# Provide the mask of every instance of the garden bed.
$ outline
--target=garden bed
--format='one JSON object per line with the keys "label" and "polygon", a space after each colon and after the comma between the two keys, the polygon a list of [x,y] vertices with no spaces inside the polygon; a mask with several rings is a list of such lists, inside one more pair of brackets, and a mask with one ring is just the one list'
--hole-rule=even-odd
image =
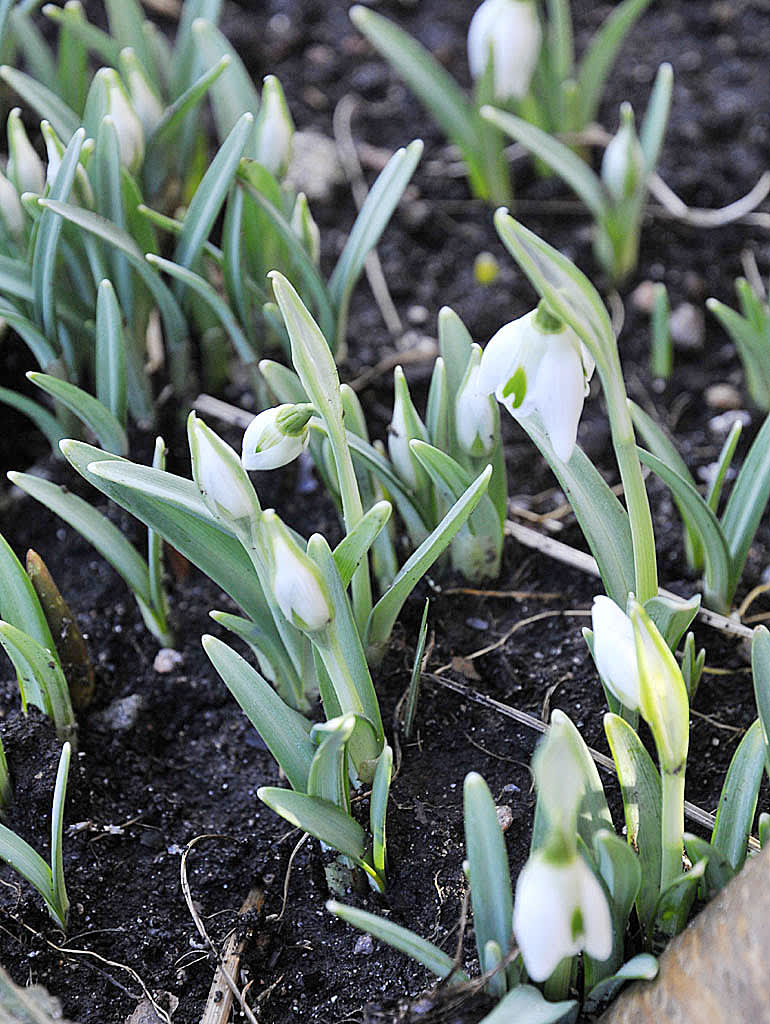
{"label": "garden bed", "polygon": [[[204,656],[198,637],[219,628],[207,617],[210,608],[232,609],[226,597],[195,571],[172,582],[170,598],[180,660],[158,672],[157,649],[124,585],[83,540],[29,499],[8,492],[2,516],[2,531],[19,555],[32,546],[43,556],[87,636],[98,679],[95,703],[80,717],[79,754],[72,764],[66,814],[65,874],[72,904],[70,932],[63,946],[36,896],[5,867],[0,874],[0,960],[20,983],[37,980],[61,998],[65,1015],[80,1024],[123,1024],[148,989],[183,1024],[200,1021],[214,968],[181,894],[182,850],[198,836],[186,862],[192,896],[212,939],[220,947],[253,885],[264,890],[264,909],[253,917],[242,966],[262,1022],[396,1020],[401,1000],[418,999],[432,981],[424,970],[379,943],[370,944],[324,911],[325,887],[320,851],[309,841],[288,861],[300,836],[256,799],[258,786],[280,784],[276,765]],[[462,780],[471,768],[485,776],[496,802],[511,809],[506,835],[512,872],[517,875],[528,854],[534,804],[529,764],[539,734],[473,699],[477,692],[540,718],[549,707],[567,711],[590,745],[604,751],[604,696],[580,632],[599,584],[592,578],[508,541],[496,589],[516,596],[488,596],[451,577],[421,585],[407,604],[376,682],[388,734],[399,742],[389,816],[389,885],[386,897],[362,896],[360,905],[385,913],[454,953],[463,902]],[[501,325],[533,307],[533,293],[497,240],[488,207],[469,198],[446,145],[411,96],[354,32],[341,3],[278,4],[266,14],[228,5],[222,25],[256,77],[271,71],[281,78],[298,128],[330,132],[333,109],[346,93],[360,96],[352,127],[366,165],[417,136],[426,139],[426,154],[379,251],[392,296],[410,334],[394,346],[365,285],[354,298],[344,379],[354,380],[394,352],[434,333],[439,306],[452,305],[481,344]],[[613,129],[622,98],[642,112],[659,61],[670,60],[675,72],[674,106],[659,174],[691,206],[722,207],[749,191],[767,165],[770,131],[766,95],[770,24],[760,5],[674,1],[653,6],[630,35],[605,97],[601,122]],[[739,452],[743,454],[762,419],[748,404],[736,351],[708,315],[701,347],[677,350],[673,379],[661,390],[648,376],[649,321],[629,295],[642,280],[665,281],[674,307],[715,296],[731,304],[742,248],[751,247],[766,277],[770,263],[767,229],[740,223],[705,232],[656,215],[645,222],[639,269],[623,291],[626,319],[619,343],[630,395],[669,423],[693,472],[714,462],[725,436],[715,418],[729,411],[704,398],[708,385],[730,383],[752,418]],[[687,799],[713,812],[731,755],[756,712],[745,652],[737,640],[698,626],[708,665],[693,708]],[[59,744],[43,715],[20,716],[16,684],[9,666],[2,672],[2,734],[17,795],[7,823],[41,851],[47,849],[47,823]],[[521,160],[516,165],[517,216],[596,280],[586,217],[557,179],[539,180]],[[473,4],[427,2],[378,5],[464,75],[464,32]],[[507,418],[504,426],[512,505],[539,514],[555,509],[563,499],[523,433]],[[300,494],[293,468],[260,479],[260,499],[308,536],[314,529],[339,539],[334,513],[322,489]],[[683,571],[681,532],[667,491],[650,479],[662,584],[687,595],[695,588]],[[432,645],[412,739],[407,743],[394,724],[396,708],[408,685],[424,597],[430,596]],[[327,203],[313,204],[331,266],[356,212],[341,186]],[[606,418],[598,400],[588,401],[581,424],[580,443],[615,485]],[[392,405],[390,374],[375,374],[359,393],[376,435],[384,436]],[[748,560],[737,602],[764,577],[770,546],[766,518]],[[174,410],[166,409],[170,470],[188,474],[186,443]],[[597,26],[609,5],[574,4],[579,43]],[[486,249],[499,259],[502,272],[484,288],[473,277],[473,257]],[[84,494],[88,489],[60,464],[43,457],[36,469]],[[484,997],[471,995],[444,1019],[472,1023],[483,1015]],[[418,396],[427,386],[432,358],[406,368]],[[560,519],[559,540],[584,547],[572,516]],[[615,783],[603,775],[617,827],[623,817]],[[132,539],[141,538],[135,521],[114,510],[110,513]],[[150,438],[136,437],[131,453],[138,461],[149,454]],[[236,378],[227,397],[238,405],[249,400]],[[476,957],[470,927],[463,940],[466,964]],[[465,696],[442,686],[444,677],[467,689]]]}

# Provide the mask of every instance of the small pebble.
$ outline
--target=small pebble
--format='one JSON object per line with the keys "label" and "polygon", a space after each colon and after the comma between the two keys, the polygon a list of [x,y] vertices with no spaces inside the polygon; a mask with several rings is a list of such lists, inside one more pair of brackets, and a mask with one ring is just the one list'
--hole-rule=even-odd
{"label": "small pebble", "polygon": [[705,334],[705,322],[702,310],[690,303],[681,303],[672,311],[669,324],[671,336],[675,345],[681,349],[692,350],[702,348]]}
{"label": "small pebble", "polygon": [[298,191],[303,191],[310,202],[330,200],[335,186],[343,184],[345,180],[334,140],[316,131],[296,131],[293,138],[292,157],[285,183]]}
{"label": "small pebble", "polygon": [[741,407],[742,397],[738,389],[729,384],[724,383],[720,383],[709,386],[706,390],[704,396],[708,406],[715,410],[735,410]]}
{"label": "small pebble", "polygon": [[143,701],[142,695],[133,694],[126,697],[115,700],[103,711],[93,716],[92,720],[96,725],[119,732],[129,731],[136,723]]}
{"label": "small pebble", "polygon": [[640,283],[634,290],[631,296],[631,303],[636,310],[647,315],[651,315],[654,309],[657,290],[659,283],[654,281],[646,280]]}
{"label": "small pebble", "polygon": [[487,621],[479,618],[473,617],[466,619],[466,625],[471,628],[480,631],[484,631],[488,629],[489,625]]}
{"label": "small pebble", "polygon": [[155,657],[153,665],[154,671],[160,674],[167,674],[171,672],[183,662],[184,658],[183,653],[171,648],[161,648]]}
{"label": "small pebble", "polygon": [[419,305],[412,305],[407,309],[406,316],[409,323],[413,326],[422,326],[427,323],[430,315],[429,311],[426,307]]}
{"label": "small pebble", "polygon": [[354,947],[354,955],[364,956],[368,956],[372,954],[374,950],[374,942],[372,936],[368,934],[362,934],[357,940]]}
{"label": "small pebble", "polygon": [[497,805],[495,809],[499,825],[502,831],[506,832],[513,822],[513,814],[510,806],[506,805]]}
{"label": "small pebble", "polygon": [[740,422],[744,428],[751,423],[751,416],[746,410],[738,410],[730,410],[710,419],[708,423],[709,430],[717,436],[726,436],[729,432],[735,422]]}

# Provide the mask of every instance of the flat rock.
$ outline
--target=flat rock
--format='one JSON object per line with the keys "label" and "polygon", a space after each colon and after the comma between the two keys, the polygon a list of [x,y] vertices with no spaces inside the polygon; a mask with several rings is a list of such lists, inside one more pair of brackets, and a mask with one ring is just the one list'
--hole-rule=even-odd
{"label": "flat rock", "polygon": [[339,159],[335,142],[330,138],[316,131],[299,131],[294,134],[291,160],[286,179],[286,184],[298,191],[304,192],[309,201],[329,201],[336,186],[345,183],[345,176]]}

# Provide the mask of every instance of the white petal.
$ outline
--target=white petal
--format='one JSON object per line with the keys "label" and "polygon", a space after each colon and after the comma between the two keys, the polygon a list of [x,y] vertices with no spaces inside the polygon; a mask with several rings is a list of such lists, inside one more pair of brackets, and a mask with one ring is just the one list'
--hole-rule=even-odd
{"label": "white petal", "polygon": [[274,407],[263,411],[254,418],[247,428],[243,436],[241,463],[246,470],[268,470],[282,467],[297,458],[308,442],[309,434],[305,431],[302,435],[288,436],[277,429],[276,420],[281,407]]}
{"label": "white petal", "polygon": [[494,445],[495,423],[495,415],[492,399],[479,388],[479,366],[475,366],[470,372],[464,385],[457,396],[455,411],[456,432],[459,445],[466,453],[477,457],[490,454]]}
{"label": "white petal", "polygon": [[310,568],[303,564],[292,549],[280,538],[276,538],[273,547],[273,556],[277,567],[273,585],[274,595],[285,617],[291,622],[311,631],[321,630],[331,619],[329,605],[316,577]]}
{"label": "white petal", "polygon": [[578,425],[585,397],[585,379],[582,362],[576,346],[566,332],[550,335],[548,343],[538,368],[533,397],[557,457],[566,463],[569,459],[576,443]]}
{"label": "white petal", "polygon": [[537,310],[533,311],[501,327],[486,345],[481,358],[478,381],[479,390],[485,393],[495,393],[498,401],[504,402],[503,391],[519,361],[522,348],[536,338],[542,343],[544,335],[533,325]]}
{"label": "white petal", "polygon": [[611,914],[605,892],[600,883],[584,860],[578,857],[578,873],[582,879],[581,886],[580,908],[583,920],[584,930],[582,945],[588,955],[599,961],[607,960],[612,953],[613,937]]}
{"label": "white petal", "polygon": [[507,4],[506,9],[499,21],[494,38],[494,86],[496,99],[522,99],[528,92],[531,78],[538,60],[542,38],[542,32],[534,4],[528,1],[517,0]]}
{"label": "white petal", "polygon": [[[242,480],[231,468],[226,458],[217,449],[204,431],[199,428],[196,439],[197,480],[206,497],[220,507],[232,518],[237,519],[250,515],[253,508],[253,501]],[[229,449],[236,463],[238,458],[236,453],[221,440],[222,449]]]}
{"label": "white petal", "polygon": [[570,866],[557,866],[549,864],[541,853],[535,853],[522,870],[517,881],[513,919],[513,928],[527,972],[532,980],[539,982],[546,980],[565,957],[575,955],[580,949],[580,943],[572,937],[572,918],[578,895],[574,890],[574,876]]}
{"label": "white petal", "polygon": [[491,43],[491,34],[498,16],[499,0],[485,0],[474,13],[469,27],[467,41],[469,67],[473,78],[479,78],[484,74],[489,56]]}
{"label": "white petal", "polygon": [[639,709],[640,702],[640,686],[633,627],[630,619],[613,600],[605,596],[599,596],[594,599],[592,610],[592,623],[595,661],[600,675],[605,683],[622,703],[631,710]]}

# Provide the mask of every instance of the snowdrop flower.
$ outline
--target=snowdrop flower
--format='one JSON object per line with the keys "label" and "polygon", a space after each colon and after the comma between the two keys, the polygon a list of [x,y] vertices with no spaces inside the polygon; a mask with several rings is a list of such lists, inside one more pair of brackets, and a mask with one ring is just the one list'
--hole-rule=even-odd
{"label": "snowdrop flower", "polygon": [[255,125],[256,139],[256,160],[278,179],[285,175],[290,161],[294,130],[294,126],[280,81],[274,75],[268,75],[264,80],[260,108]]}
{"label": "snowdrop flower", "polygon": [[12,182],[0,171],[0,219],[8,233],[15,238],[20,237],[24,230],[25,214],[17,191]]}
{"label": "snowdrop flower", "polygon": [[311,404],[284,404],[263,411],[254,418],[244,433],[241,460],[245,470],[270,470],[286,465],[298,457],[307,445],[309,440],[308,422],[314,411]]}
{"label": "snowdrop flower", "polygon": [[259,505],[255,494],[236,452],[192,412],[188,420],[188,438],[191,454],[193,475],[206,505],[214,516],[229,523],[251,517],[259,512]]}
{"label": "snowdrop flower", "polygon": [[645,171],[645,158],[635,128],[633,111],[629,103],[624,103],[621,108],[621,120],[620,127],[607,146],[604,153],[601,166],[601,179],[612,197],[617,203],[629,198],[637,191]]}
{"label": "snowdrop flower", "polygon": [[528,974],[533,981],[541,982],[549,978],[562,960],[583,951],[600,962],[611,956],[613,937],[610,910],[604,890],[583,858],[577,852],[565,859],[560,859],[544,851],[539,851],[531,856],[519,875],[516,886],[513,920],[513,929]]}
{"label": "snowdrop flower", "polygon": [[497,100],[521,99],[527,94],[531,78],[538,60],[542,39],[542,31],[533,0],[484,0],[475,13],[470,24],[467,41],[469,66],[474,79],[480,79],[485,74],[490,56],[493,62],[494,95]]}
{"label": "snowdrop flower", "polygon": [[495,396],[516,419],[520,420],[538,412],[557,457],[564,462],[569,460],[576,442],[578,424],[595,365],[593,359],[574,331],[551,314],[542,301],[537,309],[501,328],[488,343],[482,355],[478,383],[480,389]]}
{"label": "snowdrop flower", "polygon": [[8,156],[7,175],[16,188],[19,195],[29,191],[41,196],[45,188],[45,169],[43,163],[31,143],[22,122],[20,108],[14,108],[9,115],[7,125]]}
{"label": "snowdrop flower", "polygon": [[262,519],[270,547],[272,570],[272,585],[274,596],[282,612],[289,622],[306,632],[317,632],[324,629],[332,620],[334,613],[327,589],[318,566],[297,543],[287,528],[273,510],[266,510]]}
{"label": "snowdrop flower", "polygon": [[598,672],[606,685],[628,710],[638,710],[641,702],[639,674],[633,625],[631,620],[611,598],[602,595],[594,598],[592,609],[592,621],[594,656]]}
{"label": "snowdrop flower", "polygon": [[490,395],[479,387],[480,362],[482,353],[480,346],[474,344],[467,370],[456,397],[455,414],[455,427],[458,444],[466,454],[477,457],[490,455],[494,448],[496,423],[494,402]]}

